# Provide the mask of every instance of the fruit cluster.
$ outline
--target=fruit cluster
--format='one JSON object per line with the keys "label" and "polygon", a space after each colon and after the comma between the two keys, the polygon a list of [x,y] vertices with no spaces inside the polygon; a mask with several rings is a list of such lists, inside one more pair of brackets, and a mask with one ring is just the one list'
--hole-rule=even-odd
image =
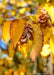
{"label": "fruit cluster", "polygon": [[22,35],[20,39],[20,43],[23,44],[24,43],[28,43],[29,40],[33,40],[33,33],[34,31],[31,25],[30,24],[26,24],[25,22],[25,27]]}
{"label": "fruit cluster", "polygon": [[42,9],[41,7],[41,11],[38,19],[38,23],[40,23],[40,26],[43,27],[51,27],[52,26],[50,18],[44,6]]}

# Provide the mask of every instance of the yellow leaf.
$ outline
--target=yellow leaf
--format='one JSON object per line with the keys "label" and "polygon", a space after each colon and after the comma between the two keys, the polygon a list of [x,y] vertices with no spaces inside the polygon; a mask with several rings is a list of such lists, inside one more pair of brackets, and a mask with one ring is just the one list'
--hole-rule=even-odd
{"label": "yellow leaf", "polygon": [[16,4],[16,0],[10,0],[10,4]]}
{"label": "yellow leaf", "polygon": [[29,49],[29,48],[28,44],[25,44],[21,45],[21,51],[25,59],[28,55]]}
{"label": "yellow leaf", "polygon": [[41,8],[45,7],[45,3],[43,4],[41,4],[38,9],[37,14],[40,14],[41,10]]}
{"label": "yellow leaf", "polygon": [[21,14],[25,14],[26,12],[26,8],[22,8],[20,9],[19,10],[20,15]]}
{"label": "yellow leaf", "polygon": [[27,72],[28,72],[24,66],[20,65],[19,64],[19,69],[15,71],[14,70],[14,75],[25,75],[26,73]]}
{"label": "yellow leaf", "polygon": [[52,35],[52,28],[50,27],[51,28],[47,27],[45,28],[47,29],[42,28],[43,33],[44,37],[44,44],[48,42],[48,41]]}
{"label": "yellow leaf", "polygon": [[25,7],[27,4],[25,1],[21,2],[19,1],[16,3],[17,7]]}
{"label": "yellow leaf", "polygon": [[0,17],[0,26],[2,24],[4,19],[2,18],[4,17]]}
{"label": "yellow leaf", "polygon": [[12,75],[13,73],[13,69],[9,69],[9,70],[5,72],[5,75]]}
{"label": "yellow leaf", "polygon": [[6,44],[10,39],[10,33],[9,33],[11,21],[10,20],[6,20],[5,22],[4,20],[2,32],[3,36],[3,38]]}
{"label": "yellow leaf", "polygon": [[3,75],[4,74],[4,70],[7,68],[3,66],[0,66],[0,75]]}
{"label": "yellow leaf", "polygon": [[54,56],[54,37],[53,35],[50,39],[50,44],[52,53]]}
{"label": "yellow leaf", "polygon": [[19,75],[18,70],[16,70],[15,72],[14,70],[14,75]]}
{"label": "yellow leaf", "polygon": [[2,9],[3,3],[0,3],[0,9]]}
{"label": "yellow leaf", "polygon": [[54,25],[52,28],[52,36],[54,36]]}
{"label": "yellow leaf", "polygon": [[49,2],[51,0],[46,0],[46,2]]}
{"label": "yellow leaf", "polygon": [[13,10],[10,12],[12,16],[15,16],[16,12],[16,11]]}
{"label": "yellow leaf", "polygon": [[54,2],[54,0],[46,0],[46,2],[50,2],[48,3]]}
{"label": "yellow leaf", "polygon": [[27,24],[30,24],[33,28],[34,31],[33,36],[33,40],[34,38],[33,42],[32,51],[31,49],[30,57],[34,62],[35,60],[40,53],[42,49],[42,31],[39,25],[37,25],[34,21],[33,23],[30,19],[28,22],[27,20]]}
{"label": "yellow leaf", "polygon": [[51,56],[52,62],[54,65],[54,56],[51,52]]}
{"label": "yellow leaf", "polygon": [[13,62],[12,58],[6,57],[8,58],[4,58],[4,62],[6,68],[7,67]]}
{"label": "yellow leaf", "polygon": [[25,23],[22,19],[16,19],[12,21],[10,29],[10,34],[12,41],[14,45],[15,48],[16,46],[16,45],[20,38],[22,34],[24,29]]}
{"label": "yellow leaf", "polygon": [[32,46],[33,41],[29,40],[29,42],[27,43],[25,43],[21,45],[19,41],[16,48],[16,49],[23,54],[24,59],[27,58],[29,51],[29,50]]}
{"label": "yellow leaf", "polygon": [[41,8],[45,7],[45,3],[43,4],[41,4],[38,9],[37,11],[36,18],[36,22],[38,22],[38,18],[40,14],[41,10]]}
{"label": "yellow leaf", "polygon": [[44,58],[45,58],[51,53],[51,49],[49,44],[44,44],[42,49],[41,54],[43,57]]}
{"label": "yellow leaf", "polygon": [[9,50],[9,57],[12,57],[13,59],[15,51],[13,45],[13,43],[10,43],[9,48],[8,52]]}
{"label": "yellow leaf", "polygon": [[26,58],[28,56],[29,48],[29,44],[23,43],[25,44],[20,45],[22,44],[18,44],[17,46],[17,50],[21,52],[22,53],[24,58]]}
{"label": "yellow leaf", "polygon": [[52,53],[54,56],[54,27],[52,27],[52,35],[50,39],[50,44]]}
{"label": "yellow leaf", "polygon": [[45,5],[46,9],[51,18],[52,22],[53,24],[54,22],[54,15],[53,17],[54,13],[54,5],[48,3],[46,4]]}
{"label": "yellow leaf", "polygon": [[3,59],[0,59],[0,66],[3,65],[3,61],[4,63]]}
{"label": "yellow leaf", "polygon": [[18,71],[20,75],[22,75],[24,73],[24,75],[25,75],[26,71],[27,72],[26,68],[22,65],[19,65],[19,67]]}

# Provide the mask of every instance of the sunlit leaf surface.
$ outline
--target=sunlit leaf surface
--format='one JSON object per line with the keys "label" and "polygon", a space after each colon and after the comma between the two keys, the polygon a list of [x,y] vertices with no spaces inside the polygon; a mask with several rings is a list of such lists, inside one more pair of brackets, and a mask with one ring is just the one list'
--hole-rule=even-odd
{"label": "sunlit leaf surface", "polygon": [[10,34],[12,41],[14,45],[15,48],[17,43],[18,42],[23,32],[25,23],[22,19],[16,19],[12,21],[10,29]]}
{"label": "sunlit leaf surface", "polygon": [[10,43],[9,48],[8,52],[9,50],[9,57],[12,57],[13,58],[15,52],[13,44],[14,43]]}
{"label": "sunlit leaf surface", "polygon": [[54,56],[51,52],[51,56],[52,62],[54,65]]}
{"label": "sunlit leaf surface", "polygon": [[6,44],[10,39],[10,33],[9,33],[11,21],[9,20],[5,20],[3,24],[2,35],[3,33],[3,38]]}
{"label": "sunlit leaf surface", "polygon": [[51,49],[49,44],[44,44],[42,49],[41,54],[43,57],[44,58],[45,58],[51,53]]}
{"label": "sunlit leaf surface", "polygon": [[33,44],[31,52],[30,57],[34,62],[41,51],[42,49],[42,31],[39,25],[35,24],[35,22],[29,21],[27,21],[27,24],[30,24],[33,28],[34,31],[33,36]]}
{"label": "sunlit leaf surface", "polygon": [[22,53],[24,58],[26,58],[28,56],[29,50],[29,44],[28,44],[24,43],[26,44],[20,45],[19,43],[18,48],[17,50]]}
{"label": "sunlit leaf surface", "polygon": [[44,44],[47,43],[50,38],[52,34],[52,28],[46,27],[46,29],[42,28],[43,33],[44,37],[44,42],[43,40]]}
{"label": "sunlit leaf surface", "polygon": [[[45,4],[46,9],[51,18],[52,22],[53,24],[54,22],[54,15],[53,17],[54,13],[54,5],[47,3],[49,4]],[[53,3],[53,2],[52,1],[52,3]]]}

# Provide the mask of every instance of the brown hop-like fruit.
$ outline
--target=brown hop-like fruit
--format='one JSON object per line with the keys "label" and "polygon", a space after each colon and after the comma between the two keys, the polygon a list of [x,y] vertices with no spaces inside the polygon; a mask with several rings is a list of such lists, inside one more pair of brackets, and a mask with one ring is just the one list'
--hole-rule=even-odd
{"label": "brown hop-like fruit", "polygon": [[34,33],[32,26],[30,24],[26,24],[25,22],[25,27],[22,35],[19,41],[20,41],[21,44],[26,43],[28,43],[29,40],[33,40],[33,31]]}
{"label": "brown hop-like fruit", "polygon": [[50,27],[52,26],[50,18],[44,6],[42,9],[41,7],[41,11],[40,14],[38,18],[38,23],[40,23],[40,27],[45,27],[43,28]]}

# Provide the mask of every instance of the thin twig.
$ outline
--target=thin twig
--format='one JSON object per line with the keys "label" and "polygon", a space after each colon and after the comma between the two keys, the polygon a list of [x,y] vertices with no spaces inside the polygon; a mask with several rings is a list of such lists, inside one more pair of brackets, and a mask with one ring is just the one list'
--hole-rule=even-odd
{"label": "thin twig", "polygon": [[17,18],[18,19],[23,18],[28,16],[32,16],[30,15],[34,16],[36,16],[34,14],[30,14],[28,15],[27,15]]}
{"label": "thin twig", "polygon": [[[30,15],[26,15],[18,18],[13,18],[16,19],[20,19],[25,17],[33,15],[31,16],[36,16],[33,14],[28,14]],[[12,20],[10,19],[5,19],[8,20]]]}

